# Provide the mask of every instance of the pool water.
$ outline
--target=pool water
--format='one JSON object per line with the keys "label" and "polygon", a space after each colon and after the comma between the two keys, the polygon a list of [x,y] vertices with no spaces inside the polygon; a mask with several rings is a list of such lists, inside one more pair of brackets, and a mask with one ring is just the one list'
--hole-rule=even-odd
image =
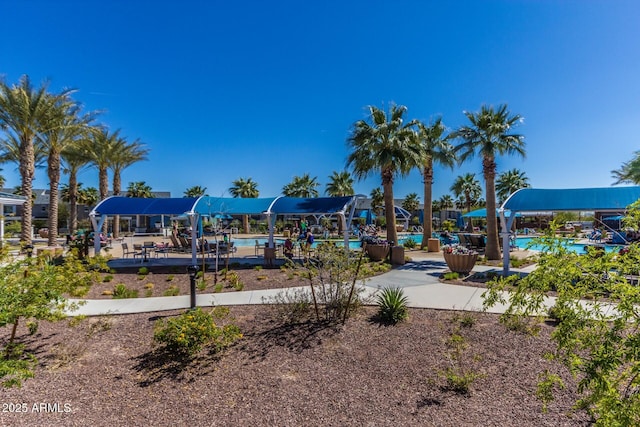
{"label": "pool water", "polygon": [[[529,237],[516,237],[516,244],[519,248],[524,249],[529,249],[535,251],[543,251],[544,247],[541,245],[531,243],[536,239]],[[588,245],[576,243],[574,239],[564,239],[563,245],[569,250],[576,253],[581,254],[586,254],[587,252],[586,248],[594,245]],[[599,243],[598,247],[603,247],[606,252],[618,252],[623,246],[616,245],[604,244],[600,245]]]}

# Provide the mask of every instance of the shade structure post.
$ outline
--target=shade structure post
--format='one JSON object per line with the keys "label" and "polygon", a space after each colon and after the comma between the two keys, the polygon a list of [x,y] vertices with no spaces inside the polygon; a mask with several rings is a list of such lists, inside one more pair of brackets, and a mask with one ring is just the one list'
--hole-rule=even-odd
{"label": "shade structure post", "polygon": [[514,211],[511,211],[509,217],[506,217],[504,208],[498,209],[501,227],[501,232],[500,234],[503,240],[503,277],[508,276],[510,269],[510,233],[511,227],[516,216]]}
{"label": "shade structure post", "polygon": [[192,261],[192,265],[195,266],[197,265],[197,230],[198,214],[195,212],[188,212],[187,214],[189,218],[191,227],[191,241]]}
{"label": "shade structure post", "polygon": [[94,255],[98,255],[101,249],[101,245],[100,232],[108,216],[109,215],[102,215],[98,218],[96,218],[96,214],[92,213],[90,216],[94,232]]}

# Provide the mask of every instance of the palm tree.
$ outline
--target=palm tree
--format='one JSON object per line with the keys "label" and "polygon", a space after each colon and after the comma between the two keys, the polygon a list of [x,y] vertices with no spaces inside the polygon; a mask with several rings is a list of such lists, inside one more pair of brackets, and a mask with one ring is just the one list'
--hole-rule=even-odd
{"label": "palm tree", "polygon": [[291,197],[311,198],[318,197],[319,193],[317,188],[320,184],[316,181],[317,177],[311,178],[308,173],[301,176],[294,176],[291,182],[283,187],[282,191],[284,196]]}
{"label": "palm tree", "polygon": [[395,215],[393,189],[394,180],[396,176],[406,176],[410,170],[420,164],[422,159],[422,149],[412,129],[416,122],[412,121],[404,123],[403,117],[407,109],[405,106],[391,105],[388,116],[384,111],[373,106],[369,106],[369,120],[360,120],[354,123],[352,132],[348,142],[351,147],[352,151],[347,160],[347,164],[353,167],[354,173],[358,179],[362,179],[376,172],[380,173],[383,190],[387,231],[387,240],[397,244],[397,233],[395,225]]}
{"label": "palm tree", "polygon": [[[6,182],[6,180],[4,176],[2,175],[0,175],[0,188],[3,188]],[[1,171],[4,169],[0,168],[0,172]]]}
{"label": "palm tree", "polygon": [[[63,200],[69,203],[69,209],[70,213],[69,222],[69,231],[71,235],[75,234],[78,225],[77,216],[77,206],[79,202],[79,190],[82,186],[77,180],[77,176],[80,171],[89,164],[89,159],[82,147],[82,143],[78,140],[77,143],[65,148],[61,154],[63,166],[63,172],[69,175],[68,180],[68,188],[65,190],[68,194],[62,193]],[[91,129],[85,129],[82,139],[86,139],[91,132]]]}
{"label": "palm tree", "polygon": [[434,123],[428,126],[420,122],[417,126],[418,128],[416,136],[422,145],[424,151],[422,165],[422,171],[424,190],[424,198],[423,219],[424,225],[421,246],[423,250],[428,244],[428,239],[432,237],[432,218],[433,214],[432,199],[432,190],[434,171],[434,163],[453,168],[456,158],[454,147],[449,141],[449,137],[442,137],[445,131],[445,127],[440,117]]}
{"label": "palm tree", "polygon": [[633,156],[632,160],[629,161],[622,164],[622,166],[618,169],[611,171],[612,175],[616,180],[612,185],[617,185],[625,183],[640,184],[640,151],[636,151]]}
{"label": "palm tree", "polygon": [[498,235],[497,218],[495,214],[490,214],[496,211],[496,193],[495,189],[496,167],[496,155],[515,154],[525,157],[524,139],[522,135],[510,133],[512,127],[523,121],[520,115],[510,115],[506,105],[501,105],[495,111],[492,107],[482,106],[479,113],[464,112],[470,122],[470,126],[461,126],[453,135],[463,141],[456,148],[460,153],[460,161],[463,162],[478,154],[482,157],[483,171],[485,186],[487,217],[487,243],[485,253],[488,260],[496,260],[500,258],[500,249],[498,241]]}
{"label": "palm tree", "polygon": [[[42,130],[42,125],[47,109],[51,104],[50,97],[65,97],[69,91],[64,91],[57,95],[50,95],[47,91],[48,84],[44,83],[39,89],[33,87],[28,76],[23,75],[17,85],[10,86],[0,79],[0,127],[4,129],[9,139],[18,144],[19,171],[21,176],[21,191],[27,200],[31,200],[36,161],[35,156],[35,144],[38,133]],[[32,203],[24,203],[23,208],[20,241],[26,244],[31,244]]]}
{"label": "palm tree", "polygon": [[83,148],[86,153],[89,160],[98,170],[100,200],[104,200],[108,195],[108,170],[112,163],[113,156],[120,139],[119,130],[110,133],[106,127],[95,128],[91,135],[90,139],[82,141]]}
{"label": "palm tree", "polygon": [[531,187],[525,173],[514,168],[514,169],[501,173],[496,180],[496,193],[501,204],[509,197],[509,195],[520,189]]}
{"label": "palm tree", "polygon": [[[259,195],[259,191],[257,188],[257,183],[250,178],[247,179],[239,178],[231,183],[234,184],[228,189],[234,198],[257,198]],[[250,232],[249,215],[245,214],[243,217],[243,228],[246,234]]]}
{"label": "palm tree", "polygon": [[[147,185],[145,181],[139,181],[135,182],[130,182],[127,189],[126,197],[147,198],[153,198],[152,190],[150,186]],[[136,215],[136,227],[140,227],[141,223],[140,220],[140,215]]]}
{"label": "palm tree", "polygon": [[[459,197],[463,199],[467,212],[471,212],[471,208],[482,195],[482,189],[480,184],[473,173],[467,173],[457,177],[449,190],[454,193],[455,197]],[[472,231],[472,223],[470,219],[468,226],[468,231]]]}
{"label": "palm tree", "polygon": [[205,186],[204,188],[200,186],[194,186],[185,190],[184,195],[184,197],[190,198],[191,197],[200,197],[205,195],[207,189]]}
{"label": "palm tree", "polygon": [[402,207],[406,210],[413,214],[419,209],[419,197],[417,193],[409,193],[404,199],[402,203]]}
{"label": "palm tree", "polygon": [[58,233],[58,208],[62,153],[67,148],[75,144],[94,120],[96,113],[81,114],[81,107],[79,103],[71,99],[70,92],[63,96],[55,97],[47,96],[48,106],[42,122],[42,130],[37,140],[38,144],[47,155],[47,171],[50,189],[49,194],[48,237],[48,245],[55,245]]}
{"label": "palm tree", "polygon": [[[147,155],[149,151],[138,139],[130,143],[124,138],[118,138],[113,145],[111,153],[109,157],[109,167],[113,172],[112,185],[113,195],[118,197],[121,193],[121,174],[124,169],[140,161],[147,160]],[[114,238],[118,238],[120,229],[120,216],[115,214],[113,225]]]}
{"label": "palm tree", "polygon": [[341,172],[333,171],[332,175],[329,178],[329,183],[327,183],[325,193],[330,196],[333,197],[349,196],[355,194],[353,187],[354,181],[349,172],[345,171]]}
{"label": "palm tree", "polygon": [[449,195],[443,195],[439,200],[438,202],[441,210],[452,209],[454,208],[454,202],[453,198]]}
{"label": "palm tree", "polygon": [[384,203],[384,195],[381,189],[378,187],[372,190],[370,194],[371,200],[371,207],[370,207],[372,211],[375,215],[380,216],[383,211]]}

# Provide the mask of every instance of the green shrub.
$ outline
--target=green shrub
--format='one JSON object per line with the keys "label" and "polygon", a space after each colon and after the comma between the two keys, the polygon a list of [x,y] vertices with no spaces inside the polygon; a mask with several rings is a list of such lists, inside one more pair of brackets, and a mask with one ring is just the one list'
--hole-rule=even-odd
{"label": "green shrub", "polygon": [[167,276],[166,281],[169,282],[173,281],[174,277],[175,276],[171,274]]}
{"label": "green shrub", "polygon": [[165,296],[178,296],[179,294],[179,289],[177,286],[173,285],[172,285],[162,294]]}
{"label": "green shrub", "polygon": [[455,331],[449,338],[446,343],[449,350],[450,365],[442,374],[446,381],[446,388],[459,394],[469,394],[472,383],[486,375],[476,372],[466,359],[465,352],[468,347],[465,338]]}
{"label": "green shrub", "polygon": [[205,312],[200,307],[187,312],[177,317],[166,320],[158,320],[155,325],[154,340],[163,345],[168,351],[190,356],[199,352],[205,346],[209,346],[216,354],[243,336],[238,327],[232,323],[222,326],[216,326],[216,320],[228,317],[228,309],[219,306],[210,312]]}
{"label": "green shrub", "polygon": [[138,275],[145,275],[149,274],[149,269],[146,267],[140,267],[138,270]]}
{"label": "green shrub", "polygon": [[413,238],[409,237],[407,238],[406,238],[403,244],[404,247],[408,249],[414,249],[417,245],[417,243]]}
{"label": "green shrub", "polygon": [[109,274],[103,277],[102,281],[105,283],[111,282],[113,279],[113,275]]}
{"label": "green shrub", "polygon": [[254,270],[257,271],[259,271],[263,269],[263,266],[259,265],[255,265],[257,266],[254,266]]}
{"label": "green shrub", "polygon": [[396,323],[406,320],[408,317],[408,309],[407,304],[408,300],[402,289],[396,288],[384,287],[376,297],[376,301],[379,308],[378,315],[383,321],[395,324]]}
{"label": "green shrub", "polygon": [[459,278],[460,276],[460,274],[456,272],[446,272],[448,273],[444,273],[443,278],[445,280],[455,280]]}
{"label": "green shrub", "polygon": [[202,291],[206,290],[207,286],[207,282],[205,279],[201,279],[197,281],[197,289],[201,291]]}
{"label": "green shrub", "polygon": [[114,288],[113,295],[113,299],[138,298],[138,290],[132,289],[128,289],[125,284],[119,283],[121,284],[117,284]]}

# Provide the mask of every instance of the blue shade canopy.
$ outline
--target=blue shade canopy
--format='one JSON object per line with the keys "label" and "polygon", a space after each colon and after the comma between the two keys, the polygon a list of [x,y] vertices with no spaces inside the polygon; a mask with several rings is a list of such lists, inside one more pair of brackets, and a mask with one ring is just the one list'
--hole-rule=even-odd
{"label": "blue shade canopy", "polygon": [[588,188],[574,189],[537,189],[527,188],[516,191],[503,203],[503,208],[522,212],[531,211],[619,211],[624,210],[627,206],[640,199],[640,186],[635,186],[623,187]]}
{"label": "blue shade canopy", "polygon": [[270,214],[316,214],[321,213],[330,214],[344,211],[349,204],[355,201],[355,197],[296,198],[285,197],[271,198],[217,198],[205,196],[198,198],[143,198],[111,197],[101,201],[91,212],[96,215],[179,215],[187,213],[194,213],[212,215]]}
{"label": "blue shade canopy", "polygon": [[135,198],[114,196],[104,199],[91,212],[100,215],[177,215],[192,211],[198,199],[199,198]]}
{"label": "blue shade canopy", "polygon": [[299,198],[283,197],[276,199],[271,208],[271,213],[282,214],[315,214],[324,213],[329,214],[341,212],[345,210],[347,205],[356,199],[350,195],[346,197],[303,198]]}
{"label": "blue shade canopy", "polygon": [[616,215],[614,216],[603,217],[602,219],[604,221],[620,221],[625,217],[622,215]]}

